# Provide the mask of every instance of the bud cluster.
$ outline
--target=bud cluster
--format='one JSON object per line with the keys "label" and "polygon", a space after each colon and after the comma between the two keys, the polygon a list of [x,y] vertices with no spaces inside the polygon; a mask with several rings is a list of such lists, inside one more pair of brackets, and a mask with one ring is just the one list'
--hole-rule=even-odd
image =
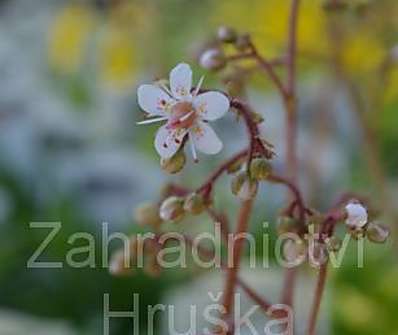
{"label": "bud cluster", "polygon": [[376,243],[385,243],[389,237],[390,231],[386,226],[376,221],[369,221],[369,216],[368,211],[362,204],[355,200],[353,200],[345,206],[346,218],[346,225],[350,233],[354,238],[358,239],[363,238],[366,236],[369,241]]}
{"label": "bud cluster", "polygon": [[181,171],[185,165],[186,161],[186,157],[183,148],[182,148],[176,152],[172,157],[165,159],[166,158],[161,158],[160,163],[162,169],[167,172],[171,174],[175,174]]}
{"label": "bud cluster", "polygon": [[246,166],[242,167],[241,165],[237,167],[238,171],[233,177],[231,183],[231,189],[232,193],[242,200],[248,200],[253,198],[256,196],[258,189],[258,185],[260,181],[268,180],[267,179],[272,172],[272,168],[270,164],[266,159],[262,158],[254,158],[250,163],[248,169]]}
{"label": "bud cluster", "polygon": [[193,215],[199,215],[205,210],[206,206],[203,196],[196,193],[192,193],[185,197],[171,196],[165,199],[162,203],[160,207],[159,214],[160,218],[165,221],[170,221],[177,222],[183,219],[186,213]]}
{"label": "bud cluster", "polygon": [[221,69],[225,68],[228,62],[228,58],[222,48],[223,44],[233,45],[237,51],[243,52],[250,48],[251,44],[251,40],[249,34],[238,34],[236,30],[230,27],[226,26],[220,26],[217,31],[216,36],[217,42],[217,46],[213,46],[202,53],[199,60],[200,65],[207,70],[216,71],[223,70]]}

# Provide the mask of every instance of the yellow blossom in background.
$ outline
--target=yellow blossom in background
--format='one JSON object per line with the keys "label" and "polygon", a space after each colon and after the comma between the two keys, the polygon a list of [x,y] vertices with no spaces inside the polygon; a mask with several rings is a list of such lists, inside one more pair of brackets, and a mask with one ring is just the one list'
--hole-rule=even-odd
{"label": "yellow blossom in background", "polygon": [[128,88],[133,84],[135,69],[136,71],[135,52],[131,36],[128,30],[120,29],[109,27],[100,41],[99,50],[99,67],[101,79],[106,83],[118,89],[123,89]]}
{"label": "yellow blossom in background", "polygon": [[59,72],[66,73],[77,71],[83,60],[86,44],[95,22],[95,15],[89,8],[84,6],[75,4],[62,9],[55,18],[49,30],[48,50],[49,62],[52,68]]}
{"label": "yellow blossom in background", "polygon": [[363,74],[367,72],[373,71],[378,69],[386,57],[386,51],[379,39],[372,36],[367,32],[357,31],[346,38],[343,44],[342,53],[342,63],[346,71],[350,73],[354,73]]}
{"label": "yellow blossom in background", "polygon": [[391,71],[386,91],[384,93],[384,98],[386,103],[391,103],[397,100],[398,98],[398,67],[396,67]]}
{"label": "yellow blossom in background", "polygon": [[[100,79],[113,88],[123,90],[130,88],[134,84],[135,74],[138,67],[138,63],[146,49],[144,48],[136,49],[136,45],[152,40],[150,36],[156,26],[155,21],[155,13],[149,3],[134,2],[129,0],[120,0],[112,6],[106,18],[105,31],[98,41],[99,68],[98,69]],[[150,44],[146,46],[150,49]]]}
{"label": "yellow blossom in background", "polygon": [[116,5],[111,8],[109,16],[109,21],[111,25],[116,26],[120,28],[129,29],[135,33],[135,35],[148,32],[153,28],[155,20],[154,19],[154,12],[152,8],[149,3],[140,3],[134,2],[130,0],[121,0]]}
{"label": "yellow blossom in background", "polygon": [[349,328],[358,332],[366,330],[376,330],[380,328],[380,324],[383,325],[383,314],[380,310],[379,305],[375,302],[367,295],[353,288],[347,287],[340,287],[337,292],[337,300],[335,305],[337,316],[342,319]]}
{"label": "yellow blossom in background", "polygon": [[[221,1],[216,11],[213,20],[217,25],[226,24],[251,33],[256,44],[262,52],[269,56],[276,56],[285,50],[288,31],[288,20],[290,5],[290,1],[271,0],[265,1],[249,1],[245,2],[232,0],[233,1]],[[301,52],[311,54],[322,54],[327,46],[325,22],[325,15],[319,0],[303,0],[300,8],[300,12],[298,32],[298,45]]]}
{"label": "yellow blossom in background", "polygon": [[[288,21],[290,6],[290,1],[285,1],[274,0],[272,1],[261,1],[258,9],[254,13],[254,19],[257,26],[256,30],[258,33],[254,35],[260,48],[267,51],[271,48],[267,46],[271,46],[270,41],[274,44],[276,48],[284,50],[286,44],[288,33]],[[300,52],[311,55],[323,53],[327,45],[326,40],[325,18],[323,10],[318,0],[303,0],[299,13],[298,30],[298,40],[297,44]]]}

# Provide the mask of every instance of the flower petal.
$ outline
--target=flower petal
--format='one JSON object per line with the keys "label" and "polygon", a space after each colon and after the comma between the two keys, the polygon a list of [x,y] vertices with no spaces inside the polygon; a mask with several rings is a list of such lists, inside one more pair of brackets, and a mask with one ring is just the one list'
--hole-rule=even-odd
{"label": "flower petal", "polygon": [[196,148],[202,152],[206,154],[217,154],[223,147],[222,143],[214,131],[210,126],[203,122],[199,122],[196,126],[191,129],[191,136],[190,136],[193,141]]}
{"label": "flower petal", "polygon": [[191,96],[190,92],[192,85],[192,71],[189,65],[184,63],[179,63],[170,73],[170,85],[171,91],[174,97],[178,99],[184,99]]}
{"label": "flower petal", "polygon": [[154,85],[141,85],[137,91],[138,99],[138,103],[141,108],[146,112],[152,116],[159,115],[165,115],[165,111],[168,106],[173,102],[172,98],[165,92],[160,88]]}
{"label": "flower petal", "polygon": [[155,147],[157,151],[161,157],[166,159],[172,157],[177,151],[180,147],[182,143],[183,139],[187,132],[187,129],[170,129],[167,124],[160,127],[156,135],[155,142]]}
{"label": "flower petal", "polygon": [[230,103],[228,98],[223,94],[219,92],[211,91],[212,92],[207,92],[199,95],[195,97],[193,103],[195,108],[199,113],[200,116],[205,120],[213,121],[222,117],[228,111],[230,107]]}

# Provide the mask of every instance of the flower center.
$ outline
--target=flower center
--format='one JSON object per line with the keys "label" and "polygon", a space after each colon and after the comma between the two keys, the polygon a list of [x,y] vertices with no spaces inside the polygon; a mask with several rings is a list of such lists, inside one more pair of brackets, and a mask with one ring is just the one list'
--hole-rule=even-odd
{"label": "flower center", "polygon": [[190,102],[178,102],[172,107],[171,112],[171,116],[168,123],[169,126],[174,129],[181,128],[190,128],[193,124],[196,118],[196,112]]}

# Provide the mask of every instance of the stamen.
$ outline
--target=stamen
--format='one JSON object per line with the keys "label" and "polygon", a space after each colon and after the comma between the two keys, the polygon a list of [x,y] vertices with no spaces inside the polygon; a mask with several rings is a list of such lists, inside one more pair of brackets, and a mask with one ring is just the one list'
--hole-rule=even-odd
{"label": "stamen", "polygon": [[183,122],[188,119],[189,119],[189,117],[195,112],[193,111],[192,111],[187,114],[183,116],[177,121],[182,122]]}
{"label": "stamen", "polygon": [[204,79],[204,76],[202,76],[199,81],[197,86],[194,92],[193,96],[196,96],[199,92],[203,83]]}
{"label": "stamen", "polygon": [[154,118],[142,121],[135,123],[138,125],[149,124],[157,122],[163,121],[168,119],[169,118],[164,116],[162,117]]}
{"label": "stamen", "polygon": [[191,133],[189,133],[189,137],[191,150],[193,158],[194,158],[194,162],[197,163],[199,162],[197,155],[193,137],[192,138]]}
{"label": "stamen", "polygon": [[163,83],[161,83],[160,82],[159,87],[165,91],[170,97],[174,97],[173,96],[171,92],[167,86]]}

